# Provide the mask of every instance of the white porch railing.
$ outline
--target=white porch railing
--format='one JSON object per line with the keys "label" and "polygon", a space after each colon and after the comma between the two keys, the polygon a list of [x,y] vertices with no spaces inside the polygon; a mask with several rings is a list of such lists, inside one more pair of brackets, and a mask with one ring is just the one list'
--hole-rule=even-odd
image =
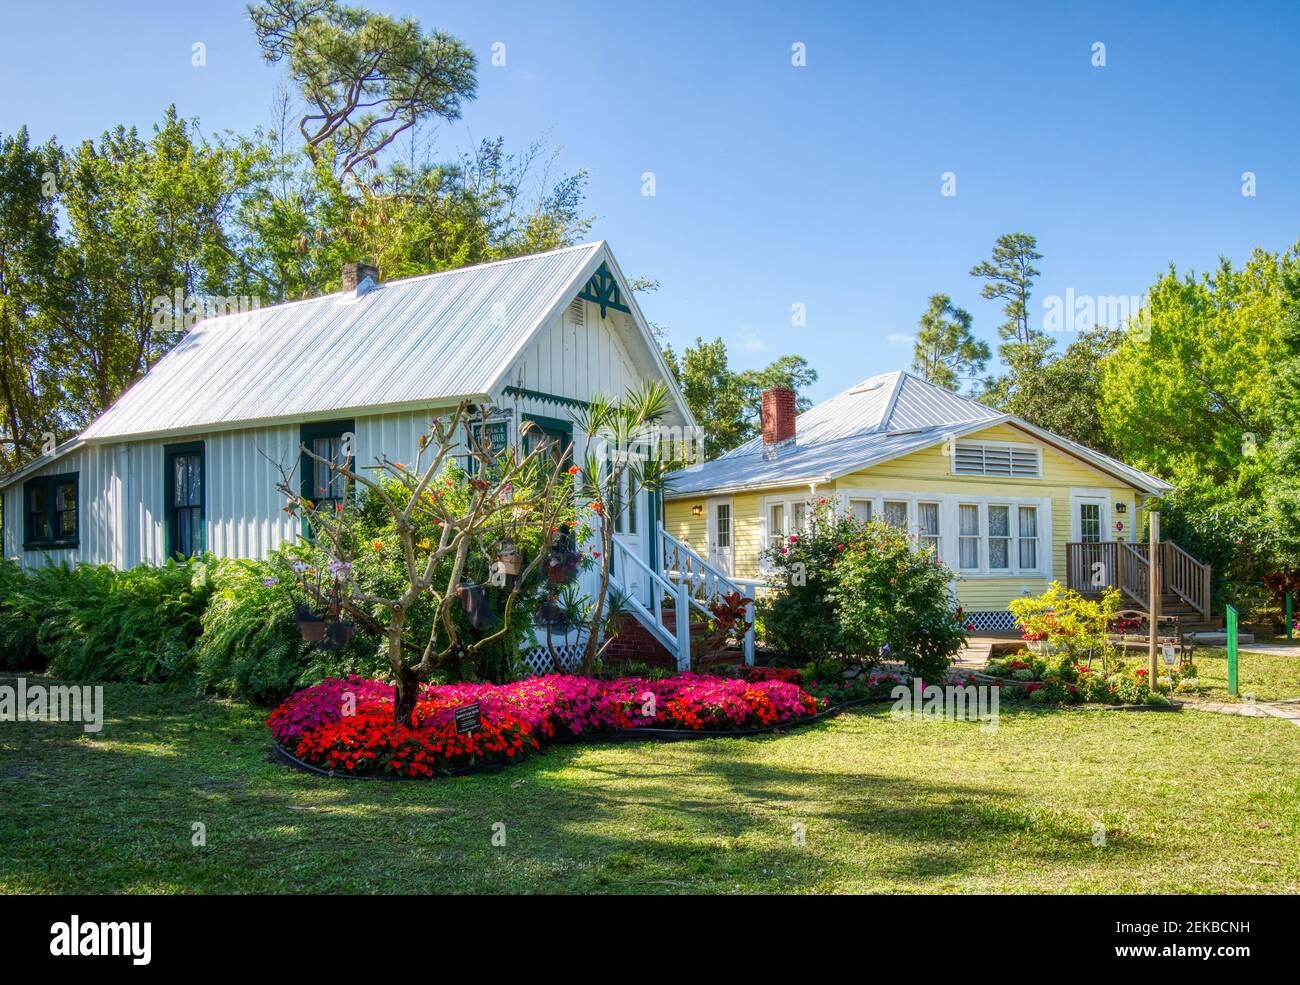
{"label": "white porch railing", "polygon": [[[690,605],[707,617],[712,615],[708,604],[733,590],[747,598],[756,599],[759,592],[773,587],[760,580],[737,578],[725,573],[704,559],[687,544],[671,536],[660,522],[658,526],[658,557],[663,576],[679,590],[686,588]],[[754,665],[754,604],[752,600],[747,607],[747,624],[743,639],[743,652],[745,665]],[[678,603],[678,618],[683,607]]]}
{"label": "white porch railing", "polygon": [[[689,671],[691,665],[690,636],[690,606],[689,589],[685,583],[674,583],[650,568],[640,556],[615,537],[613,541],[611,583],[625,599],[625,605],[651,634],[675,657],[678,672]],[[647,578],[651,601],[649,608],[635,597],[624,574],[634,567]],[[671,633],[663,623],[663,598],[666,593],[675,599],[675,624]]]}

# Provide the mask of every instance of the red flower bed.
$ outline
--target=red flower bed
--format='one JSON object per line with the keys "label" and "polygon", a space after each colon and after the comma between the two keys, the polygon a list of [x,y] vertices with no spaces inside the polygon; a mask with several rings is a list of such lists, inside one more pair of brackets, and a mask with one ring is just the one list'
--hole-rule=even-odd
{"label": "red flower bed", "polygon": [[773,680],[796,684],[800,682],[801,669],[797,668],[781,667],[759,667],[755,666],[745,668],[744,675],[745,679],[751,682],[760,682]]}
{"label": "red flower bed", "polygon": [[[553,675],[501,685],[467,684],[422,687],[411,726],[392,722],[392,685],[362,678],[330,679],[290,696],[266,721],[280,745],[303,761],[337,771],[427,777],[477,765],[517,761],[560,732],[573,735],[636,728],[660,728],[720,731],[764,727],[805,718],[819,710],[818,700],[787,680],[750,681],[685,673],[655,682],[630,677],[611,681]],[[453,709],[475,702],[480,706],[482,726],[478,731],[456,734]]]}

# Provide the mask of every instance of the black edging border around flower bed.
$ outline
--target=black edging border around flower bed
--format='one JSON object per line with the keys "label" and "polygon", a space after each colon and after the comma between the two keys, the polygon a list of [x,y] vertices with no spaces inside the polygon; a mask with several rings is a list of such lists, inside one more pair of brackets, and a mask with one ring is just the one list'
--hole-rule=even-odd
{"label": "black edging border around flower bed", "polygon": [[[587,743],[620,743],[650,739],[669,742],[719,738],[737,738],[779,733],[832,718],[847,709],[868,704],[890,702],[893,698],[879,697],[865,697],[838,704],[819,712],[793,721],[752,729],[719,731],[645,728],[552,737],[545,745],[573,745]],[[283,764],[322,778],[357,780],[424,781],[502,771],[511,763],[503,761],[483,763],[427,777],[416,777],[382,773],[352,773],[326,769],[299,759],[273,739],[272,744],[272,759],[279,759]]]}

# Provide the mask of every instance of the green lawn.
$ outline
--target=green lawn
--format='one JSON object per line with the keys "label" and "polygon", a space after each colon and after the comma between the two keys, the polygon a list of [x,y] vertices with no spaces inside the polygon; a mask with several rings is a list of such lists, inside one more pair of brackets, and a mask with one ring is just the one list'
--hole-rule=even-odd
{"label": "green lawn", "polygon": [[[559,747],[500,774],[421,783],[323,780],[269,762],[263,710],[136,686],[108,686],[106,728],[94,737],[72,724],[0,723],[0,891],[11,892],[718,892],[1300,892],[1300,729],[1282,720],[1209,714],[1005,708],[996,734],[972,724],[893,721],[886,705],[860,709],[788,735],[754,739]],[[191,846],[192,823],[206,824],[207,848]],[[492,847],[492,825],[505,824],[506,846]],[[1097,820],[1108,832],[1104,847],[1091,844]],[[806,844],[791,844],[794,824],[806,824]]]}
{"label": "green lawn", "polygon": [[[1257,700],[1268,701],[1300,697],[1300,656],[1240,651],[1238,672],[1240,697],[1254,694]],[[1205,697],[1214,700],[1227,700],[1227,655],[1224,649],[1197,649],[1194,655],[1200,681],[1207,689]]]}

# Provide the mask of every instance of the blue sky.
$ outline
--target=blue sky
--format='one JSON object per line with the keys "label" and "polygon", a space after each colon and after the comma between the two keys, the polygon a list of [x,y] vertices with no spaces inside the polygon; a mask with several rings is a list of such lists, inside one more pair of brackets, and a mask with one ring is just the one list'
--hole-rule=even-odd
{"label": "blue sky", "polygon": [[[811,395],[821,399],[873,373],[907,366],[914,326],[930,294],[943,290],[973,313],[976,333],[994,343],[1002,314],[967,273],[1004,231],[1030,231],[1044,253],[1033,313],[1052,295],[1139,296],[1168,265],[1205,271],[1223,255],[1240,262],[1257,246],[1280,251],[1300,240],[1300,117],[1294,79],[1300,59],[1300,5],[1294,3],[988,4],[521,3],[388,1],[366,5],[456,33],[480,54],[480,93],[459,123],[440,127],[437,146],[448,155],[498,133],[515,149],[542,137],[561,149],[560,168],[589,170],[588,207],[599,216],[592,237],[609,239],[628,274],[658,278],[662,290],[641,302],[679,350],[697,335],[726,338],[737,367],[759,366],[787,351],[805,355],[822,376]],[[266,124],[281,69],[262,63],[241,2],[6,3],[0,61],[0,133],[27,123],[34,135],[74,143],[121,121],[148,129],[170,102],[209,131]],[[489,64],[493,42],[505,43],[506,66]],[[191,45],[206,45],[207,66],[191,66]],[[956,196],[941,195],[943,172],[956,174]],[[1256,174],[1256,196],[1241,195],[1244,171]],[[807,326],[790,325],[795,303],[807,306]],[[806,45],[806,66],[791,65],[793,43]],[[1105,43],[1106,67],[1093,67],[1093,43]],[[642,195],[642,174],[655,173],[655,196]]]}

